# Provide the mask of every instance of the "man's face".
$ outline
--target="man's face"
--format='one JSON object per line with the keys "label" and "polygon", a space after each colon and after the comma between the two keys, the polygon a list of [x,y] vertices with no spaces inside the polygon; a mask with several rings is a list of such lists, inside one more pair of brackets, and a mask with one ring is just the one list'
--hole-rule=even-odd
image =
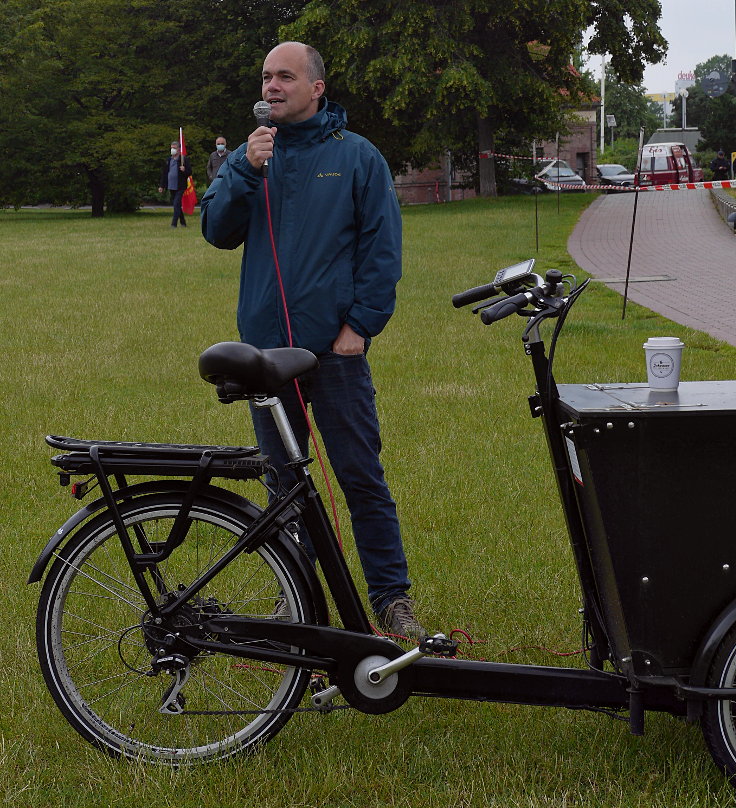
{"label": "man's face", "polygon": [[271,120],[274,124],[283,123],[296,123],[307,119],[316,113],[319,99],[324,91],[324,82],[320,80],[310,81],[308,77],[306,52],[303,46],[293,43],[286,43],[275,48],[267,55],[263,67],[262,98],[271,104]]}
{"label": "man's face", "polygon": [[217,138],[216,141],[216,147],[222,146],[224,148],[226,145],[226,140],[223,138]]}
{"label": "man's face", "polygon": [[171,155],[176,158],[179,154],[179,144],[175,142],[171,142]]}

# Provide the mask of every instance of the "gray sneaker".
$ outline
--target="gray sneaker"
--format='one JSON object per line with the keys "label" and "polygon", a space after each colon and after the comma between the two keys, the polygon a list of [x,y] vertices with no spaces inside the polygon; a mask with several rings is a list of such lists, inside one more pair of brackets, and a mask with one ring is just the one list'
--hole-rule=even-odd
{"label": "gray sneaker", "polygon": [[414,613],[414,605],[412,600],[406,596],[400,596],[384,605],[377,614],[379,623],[382,629],[390,634],[418,641],[428,636],[428,632],[417,620]]}

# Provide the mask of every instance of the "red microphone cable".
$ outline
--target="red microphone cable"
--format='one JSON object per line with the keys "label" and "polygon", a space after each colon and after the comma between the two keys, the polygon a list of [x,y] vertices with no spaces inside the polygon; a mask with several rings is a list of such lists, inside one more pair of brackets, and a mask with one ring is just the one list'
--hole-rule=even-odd
{"label": "red microphone cable", "polygon": [[[339,547],[343,550],[343,544],[335,497],[317,441],[297,379],[293,381],[296,391],[320,468],[326,485],[330,501]],[[268,179],[264,176],[263,182],[269,235],[275,267],[277,280],[286,322],[289,347],[293,347],[293,340],[289,313],[273,230],[268,183]]]}

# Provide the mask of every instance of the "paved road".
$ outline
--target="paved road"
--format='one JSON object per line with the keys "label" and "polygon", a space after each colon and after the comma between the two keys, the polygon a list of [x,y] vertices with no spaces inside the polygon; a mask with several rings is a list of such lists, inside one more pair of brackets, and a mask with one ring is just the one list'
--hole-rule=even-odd
{"label": "paved road", "polygon": [[[633,244],[628,298],[674,321],[736,345],[736,236],[720,217],[711,200],[709,190],[669,191],[640,193]],[[635,194],[620,193],[601,196],[584,212],[568,242],[568,251],[579,266],[623,295],[626,275]]]}

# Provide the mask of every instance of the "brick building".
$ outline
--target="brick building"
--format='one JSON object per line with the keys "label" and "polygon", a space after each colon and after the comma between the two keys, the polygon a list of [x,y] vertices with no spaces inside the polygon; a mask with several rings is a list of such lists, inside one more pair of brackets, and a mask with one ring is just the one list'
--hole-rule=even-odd
{"label": "brick building", "polygon": [[569,134],[559,136],[559,153],[555,141],[537,142],[537,156],[556,157],[567,162],[587,183],[594,184],[598,181],[595,169],[597,161],[596,138],[596,116],[600,107],[596,100],[586,107],[575,110],[572,114],[569,123]]}

